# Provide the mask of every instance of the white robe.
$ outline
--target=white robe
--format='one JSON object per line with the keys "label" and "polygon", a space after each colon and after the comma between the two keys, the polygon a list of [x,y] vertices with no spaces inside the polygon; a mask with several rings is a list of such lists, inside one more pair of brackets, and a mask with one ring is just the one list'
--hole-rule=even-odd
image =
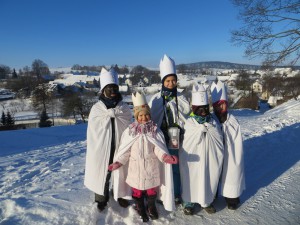
{"label": "white robe", "polygon": [[243,143],[242,136],[239,123],[233,115],[229,114],[228,113],[227,120],[222,124],[222,128],[224,137],[224,159],[222,172],[220,184],[220,194],[225,197],[232,198],[236,198],[240,196],[245,188],[244,164]]}
{"label": "white robe", "polygon": [[111,149],[112,130],[111,123],[111,118],[115,118],[115,132],[116,150],[118,149],[119,143],[120,138],[123,132],[129,125],[131,121],[132,115],[130,109],[128,105],[122,101],[118,103],[116,107],[108,109],[102,101],[98,101],[92,108],[89,115],[88,125],[87,132],[87,149],[85,170],[85,174],[84,185],[89,189],[95,193],[102,195],[104,194],[104,189],[106,178],[108,172],[108,168]]}
{"label": "white robe", "polygon": [[186,202],[198,203],[203,207],[209,206],[213,201],[217,190],[222,167],[224,150],[222,133],[219,125],[213,117],[209,123],[199,124],[194,118],[189,118],[186,122],[184,127],[185,131],[182,149],[179,150],[181,180],[182,186],[182,199]]}
{"label": "white robe", "polygon": [[[171,211],[175,210],[174,196],[173,189],[173,181],[172,168],[170,164],[160,163],[161,186],[159,186],[157,195],[159,199],[163,201],[163,204],[166,210]],[[128,151],[130,151],[131,147],[135,141],[139,138],[143,138],[144,142],[148,141],[155,145],[155,146],[159,148],[166,153],[169,154],[164,140],[163,133],[157,128],[157,134],[155,138],[147,134],[132,136],[129,133],[129,128],[124,131],[121,139],[121,143],[118,152],[115,156],[114,161],[117,161],[117,159]],[[119,198],[132,199],[132,191],[130,186],[126,182],[127,175],[128,169],[128,163],[113,171],[113,187],[114,199],[116,200]],[[141,149],[141,154],[145,150]]]}
{"label": "white robe", "polygon": [[[166,106],[169,106],[173,114],[174,122],[180,126],[182,128],[183,128],[186,118],[190,111],[190,107],[189,103],[186,99],[182,94],[178,93],[177,96],[178,101],[179,121],[176,120],[178,120],[178,116],[176,102],[175,97],[172,101],[166,102]],[[161,92],[156,93],[158,94],[153,95],[151,99],[148,104],[151,110],[151,117],[154,122],[159,126],[157,127],[161,127],[162,122],[164,114],[163,99],[161,96]]]}

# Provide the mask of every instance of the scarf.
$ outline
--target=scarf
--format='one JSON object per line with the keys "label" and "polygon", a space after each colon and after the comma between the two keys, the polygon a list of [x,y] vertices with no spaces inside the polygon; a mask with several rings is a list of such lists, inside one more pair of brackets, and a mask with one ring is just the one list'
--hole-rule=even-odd
{"label": "scarf", "polygon": [[157,125],[151,120],[145,124],[139,123],[136,121],[129,125],[129,133],[131,136],[135,136],[141,134],[149,134],[154,138],[156,135],[157,129]]}
{"label": "scarf", "polygon": [[162,86],[161,95],[167,102],[171,100],[175,97],[177,97],[177,87],[175,87],[172,89],[170,89],[164,86]]}
{"label": "scarf", "polygon": [[105,94],[102,94],[100,95],[99,100],[100,100],[104,103],[107,108],[107,109],[114,108],[115,108],[118,103],[122,100],[122,97],[120,93],[118,93],[116,97],[112,98],[108,98],[103,95]]}
{"label": "scarf", "polygon": [[199,124],[204,124],[202,123],[209,122],[210,120],[211,116],[210,114],[204,117],[196,115],[192,112],[191,111],[190,117],[195,119]]}

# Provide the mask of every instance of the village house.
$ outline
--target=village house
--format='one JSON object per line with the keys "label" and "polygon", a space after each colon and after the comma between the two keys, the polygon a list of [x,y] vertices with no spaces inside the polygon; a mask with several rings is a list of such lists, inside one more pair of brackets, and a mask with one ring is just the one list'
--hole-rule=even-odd
{"label": "village house", "polygon": [[258,93],[262,93],[262,85],[259,80],[257,80],[252,84],[252,88],[253,92]]}

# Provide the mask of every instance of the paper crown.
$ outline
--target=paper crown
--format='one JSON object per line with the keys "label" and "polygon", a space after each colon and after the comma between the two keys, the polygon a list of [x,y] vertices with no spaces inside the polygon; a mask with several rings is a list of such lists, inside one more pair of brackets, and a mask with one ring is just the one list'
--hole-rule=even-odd
{"label": "paper crown", "polygon": [[136,92],[135,95],[132,93],[132,99],[134,108],[135,107],[145,105],[147,105],[147,102],[144,94],[139,92]]}
{"label": "paper crown", "polygon": [[213,82],[211,85],[211,91],[212,103],[214,103],[218,101],[223,100],[228,101],[227,94],[227,89],[225,84],[218,80],[218,82],[217,83]]}
{"label": "paper crown", "polygon": [[118,79],[118,75],[114,70],[112,67],[108,72],[103,66],[100,74],[100,82],[101,90],[100,88],[101,92],[105,87],[106,85],[110,84],[114,84],[118,85],[119,84]]}
{"label": "paper crown", "polygon": [[160,65],[160,73],[161,79],[162,81],[164,77],[171,74],[176,74],[176,68],[175,63],[173,59],[169,57],[165,54],[163,58],[161,59],[160,63],[159,67]]}
{"label": "paper crown", "polygon": [[197,85],[193,85],[192,94],[192,105],[197,106],[201,106],[210,104],[208,102],[208,97],[207,92],[203,85],[199,84],[195,84]]}

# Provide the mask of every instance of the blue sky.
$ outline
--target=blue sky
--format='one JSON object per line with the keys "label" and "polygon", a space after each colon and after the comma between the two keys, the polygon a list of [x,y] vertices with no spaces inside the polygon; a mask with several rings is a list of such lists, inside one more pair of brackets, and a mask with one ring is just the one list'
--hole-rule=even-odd
{"label": "blue sky", "polygon": [[90,0],[0,0],[0,63],[16,69],[31,65],[35,59],[41,59],[50,67],[67,67],[75,64],[84,65],[110,65],[114,64],[131,66],[140,65],[157,68],[161,58],[165,53],[173,58],[177,64],[205,61],[221,61],[252,64],[260,64],[259,58],[251,61],[244,57],[244,48],[234,46],[230,41],[230,30],[239,28],[241,24],[237,19],[238,11],[229,0]]}

